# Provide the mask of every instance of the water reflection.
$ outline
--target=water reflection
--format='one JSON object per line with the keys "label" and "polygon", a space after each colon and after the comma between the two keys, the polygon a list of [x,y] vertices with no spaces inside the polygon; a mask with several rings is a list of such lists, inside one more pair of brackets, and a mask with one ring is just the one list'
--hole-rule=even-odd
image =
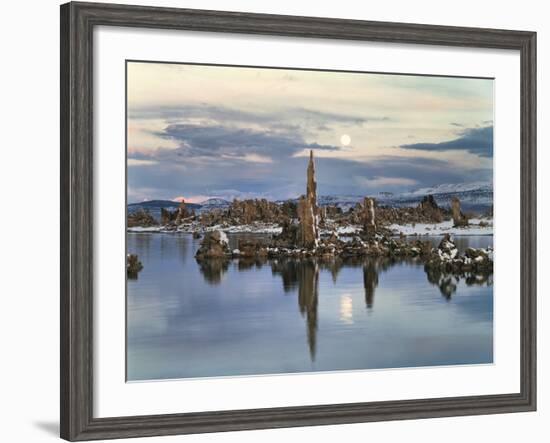
{"label": "water reflection", "polygon": [[257,257],[259,258],[241,258],[237,260],[237,269],[240,271],[244,271],[255,268],[261,268],[264,264],[268,263],[266,258]]}
{"label": "water reflection", "polygon": [[200,271],[204,278],[206,282],[212,285],[216,285],[220,284],[223,275],[227,272],[229,265],[230,261],[225,259],[209,259],[205,260],[197,261]]}
{"label": "water reflection", "polygon": [[[315,361],[318,323],[319,273],[321,268],[330,272],[334,284],[336,284],[339,272],[345,267],[363,267],[363,283],[365,294],[365,303],[368,310],[372,309],[374,303],[375,291],[378,285],[380,272],[384,271],[394,263],[390,258],[336,258],[323,260],[317,259],[309,259],[301,260],[284,258],[269,261],[272,273],[281,277],[283,290],[287,294],[297,290],[299,311],[306,321],[307,337],[311,360]],[[344,323],[352,324],[352,300],[350,296],[343,296],[340,302],[340,308],[341,318]],[[253,267],[261,268],[269,260],[261,259],[239,259],[236,266],[239,271],[247,270]]]}
{"label": "water reflection", "polygon": [[301,260],[284,259],[271,261],[272,275],[281,275],[284,293],[288,293],[298,289],[298,301],[299,311],[306,320],[307,326],[307,337],[311,360],[314,360],[316,351],[317,314],[319,283],[319,263],[315,259],[307,260]]}
{"label": "water reflection", "polygon": [[316,351],[317,317],[318,296],[319,278],[319,268],[316,262],[309,260],[301,263],[297,268],[298,284],[299,284],[298,297],[299,308],[302,315],[306,317],[308,342],[311,359],[314,360]]}
{"label": "water reflection", "polygon": [[140,257],[149,256],[151,248],[151,236],[137,235],[132,238],[133,240],[133,244],[127,248],[127,254],[135,254],[139,252]]}
{"label": "water reflection", "polygon": [[328,269],[332,277],[332,280],[335,285],[337,282],[338,276],[340,272],[344,266],[344,261],[340,258],[338,257],[332,258],[334,259],[324,261],[322,265],[323,268]]}
{"label": "water reflection", "polygon": [[459,282],[463,279],[467,286],[493,286],[493,274],[474,274],[470,273],[464,274],[454,274],[443,272],[439,269],[425,269],[428,282],[439,288],[441,294],[446,300],[450,300],[457,290]]}
{"label": "water reflection", "polygon": [[301,262],[296,260],[288,260],[285,259],[281,260],[272,260],[271,265],[272,275],[280,275],[282,279],[283,287],[284,292],[287,293],[291,292],[297,288],[298,280],[298,273],[297,268]]}
{"label": "water reflection", "polygon": [[344,294],[340,296],[340,320],[344,323],[349,324],[353,324],[353,296],[350,294]]}
{"label": "water reflection", "polygon": [[[359,257],[322,259],[313,258],[307,259],[298,259],[286,258],[270,260],[263,258],[241,258],[233,262],[237,270],[243,272],[252,269],[260,269],[265,265],[270,265],[272,275],[281,277],[284,293],[288,294],[297,291],[298,304],[299,312],[306,321],[307,339],[311,360],[315,360],[317,345],[318,315],[319,283],[319,275],[320,269],[328,271],[331,275],[333,283],[337,283],[338,276],[342,269],[346,267],[355,268],[362,267],[365,305],[370,312],[374,306],[376,290],[379,284],[379,275],[394,265],[406,263],[413,265],[421,265],[416,258],[405,258],[401,259],[372,257],[366,258]],[[466,285],[492,286],[492,275],[456,275],[443,272],[437,269],[424,269],[428,282],[433,285],[438,287],[442,296],[449,301],[458,288],[459,281],[463,278]],[[208,284],[213,285],[219,285],[223,276],[227,271],[232,261],[227,259],[209,259],[197,261],[201,273]],[[352,299],[344,294],[340,301],[340,318],[344,323],[352,324]]]}
{"label": "water reflection", "polygon": [[367,309],[372,309],[374,301],[375,290],[378,285],[379,280],[378,277],[378,272],[375,260],[368,260],[365,264],[363,268],[363,281],[365,292],[365,301]]}
{"label": "water reflection", "polygon": [[128,280],[128,380],[136,380],[337,370],[483,363],[492,362],[492,276],[450,275],[426,272],[422,261],[411,259],[405,260],[350,258],[335,257],[330,259],[276,259],[206,260],[199,263],[193,258],[200,242],[189,235],[133,234],[128,236],[128,251],[138,254],[144,266],[137,280]]}

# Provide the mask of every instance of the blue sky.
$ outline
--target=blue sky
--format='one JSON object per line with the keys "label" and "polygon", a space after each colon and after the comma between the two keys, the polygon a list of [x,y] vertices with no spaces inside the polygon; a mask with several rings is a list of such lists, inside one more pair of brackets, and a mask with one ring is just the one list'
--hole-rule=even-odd
{"label": "blue sky", "polygon": [[376,195],[379,191],[399,192],[446,183],[466,183],[493,180],[493,80],[357,73],[352,73],[129,62],[128,70],[128,202],[152,199],[185,199],[194,203],[213,197],[230,199],[264,197],[270,199],[294,198],[303,193],[308,152],[313,149],[316,157],[318,189],[321,195],[341,194]]}

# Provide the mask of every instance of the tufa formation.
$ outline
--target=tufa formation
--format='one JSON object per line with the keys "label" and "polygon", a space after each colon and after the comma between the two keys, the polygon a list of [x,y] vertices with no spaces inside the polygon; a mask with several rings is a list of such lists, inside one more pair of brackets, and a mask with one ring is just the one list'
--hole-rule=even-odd
{"label": "tufa formation", "polygon": [[315,176],[315,167],[313,157],[313,152],[311,149],[307,172],[307,176],[306,195],[300,197],[298,204],[298,216],[300,223],[298,237],[298,246],[310,249],[314,249],[318,246],[319,240],[319,209],[317,205],[316,185]]}
{"label": "tufa formation", "polygon": [[127,257],[126,270],[127,268],[127,277],[130,279],[134,280],[138,278],[138,273],[143,269],[143,265],[142,264],[139,260],[138,255],[134,254],[128,254]]}
{"label": "tufa formation", "polygon": [[468,226],[469,223],[467,217],[462,213],[460,204],[460,200],[455,196],[451,202],[451,208],[452,216],[454,227],[461,227]]}
{"label": "tufa formation", "polygon": [[364,198],[362,215],[363,229],[364,233],[368,236],[373,236],[376,232],[375,214],[374,203],[374,199],[366,197]]}

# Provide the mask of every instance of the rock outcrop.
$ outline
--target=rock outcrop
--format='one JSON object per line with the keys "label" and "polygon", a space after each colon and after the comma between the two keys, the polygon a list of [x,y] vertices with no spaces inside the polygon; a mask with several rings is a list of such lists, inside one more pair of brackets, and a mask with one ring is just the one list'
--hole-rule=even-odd
{"label": "rock outcrop", "polygon": [[196,254],[196,259],[211,258],[226,258],[231,256],[231,253],[227,236],[223,231],[217,230],[215,231],[207,232],[202,241],[199,249]]}
{"label": "rock outcrop", "polygon": [[[410,207],[406,206],[400,207],[392,207],[375,205],[375,221],[378,232],[382,226],[390,224],[428,223],[439,223],[449,218],[450,212],[438,205],[435,199],[432,195],[426,195],[416,207]],[[347,216],[349,223],[362,224],[360,217],[356,214],[361,214],[363,204],[358,206]]]}
{"label": "rock outcrop", "polygon": [[485,249],[481,249],[468,248],[463,255],[459,254],[458,249],[449,234],[445,234],[443,239],[437,248],[434,249],[430,257],[426,262],[425,267],[426,271],[430,272],[439,271],[445,273],[463,274],[463,273],[486,274],[493,274],[493,255],[492,248]]}
{"label": "rock outcrop", "polygon": [[162,226],[173,225],[178,226],[187,219],[194,216],[195,214],[193,210],[189,210],[186,205],[185,200],[182,199],[178,207],[175,211],[171,211],[162,207],[160,213],[161,221]]}
{"label": "rock outcrop", "polygon": [[297,206],[295,202],[287,201],[281,204],[263,199],[253,199],[241,200],[235,199],[226,210],[216,209],[204,212],[198,216],[198,220],[201,226],[228,225],[247,225],[257,223],[276,223],[281,225],[287,221],[297,217]]}
{"label": "rock outcrop", "polygon": [[261,222],[280,223],[284,220],[289,218],[296,217],[296,205],[291,202],[286,202],[281,205],[271,202],[266,199],[257,199],[241,200],[235,199],[228,208],[226,217],[233,223],[238,224],[250,224],[254,222]]}
{"label": "rock outcrop", "polygon": [[460,200],[455,196],[451,202],[452,220],[453,218],[454,227],[461,227],[468,226],[469,223],[467,217],[462,213],[460,204]]}
{"label": "rock outcrop", "polygon": [[267,257],[267,248],[261,241],[257,241],[252,239],[241,239],[238,243],[238,249],[232,251],[233,257],[237,257],[245,259],[248,258],[263,258]]}
{"label": "rock outcrop", "polygon": [[294,245],[277,238],[269,244],[262,244],[247,240],[239,243],[239,249],[233,251],[233,257],[261,260],[293,258],[298,259],[316,258],[323,260],[338,260],[361,259],[372,257],[385,258],[389,260],[416,260],[424,263],[426,272],[430,275],[449,274],[466,275],[467,279],[479,281],[480,277],[484,278],[493,274],[493,253],[491,248],[485,249],[468,248],[462,255],[450,236],[446,233],[437,248],[433,248],[430,241],[416,240],[412,241],[389,237],[377,233],[373,236],[366,238],[356,237],[349,241],[341,241],[336,234],[320,240],[314,250]]}
{"label": "rock outcrop", "polygon": [[376,233],[375,210],[374,199],[366,197],[364,199],[362,213],[362,219],[363,229],[364,233],[368,236],[372,236]]}
{"label": "rock outcrop", "polygon": [[127,257],[127,262],[126,266],[127,272],[127,277],[130,279],[137,279],[138,277],[138,273],[143,269],[143,265],[142,264],[139,260],[138,255],[134,254],[128,254]]}
{"label": "rock outcrop", "polygon": [[159,224],[155,219],[147,210],[140,209],[132,214],[128,214],[127,219],[127,227],[146,227],[155,226]]}
{"label": "rock outcrop", "polygon": [[299,230],[300,232],[299,225],[296,221],[292,220],[286,220],[282,225],[282,232],[273,239],[274,246],[283,247],[293,247],[298,244]]}
{"label": "rock outcrop", "polygon": [[161,220],[161,224],[163,225],[167,225],[174,221],[175,219],[175,214],[168,210],[164,208],[161,208],[160,212]]}
{"label": "rock outcrop", "polygon": [[422,201],[419,204],[417,209],[423,217],[431,222],[441,222],[443,219],[443,212],[436,202],[435,198],[431,194],[423,197]]}
{"label": "rock outcrop", "polygon": [[317,204],[315,173],[315,169],[313,157],[313,151],[310,151],[310,157],[307,170],[307,176],[306,195],[300,197],[298,204],[299,231],[298,236],[298,246],[310,249],[315,249],[319,241],[319,210]]}
{"label": "rock outcrop", "polygon": [[185,201],[186,200],[182,199],[179,205],[175,221],[176,225],[177,225],[181,224],[182,220],[186,219],[192,215],[188,210],[186,206]]}
{"label": "rock outcrop", "polygon": [[429,211],[438,210],[439,208],[434,197],[430,194],[431,195],[426,195],[424,196],[419,204],[419,209],[423,211]]}

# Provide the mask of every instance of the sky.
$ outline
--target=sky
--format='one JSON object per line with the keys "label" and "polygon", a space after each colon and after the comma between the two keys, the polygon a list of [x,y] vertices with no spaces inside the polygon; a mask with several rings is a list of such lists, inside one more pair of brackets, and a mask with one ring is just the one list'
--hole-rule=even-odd
{"label": "sky", "polygon": [[295,198],[304,193],[309,150],[314,150],[318,195],[376,195],[380,192],[402,193],[423,187],[454,183],[493,182],[493,79],[482,79],[239,67],[137,62],[127,62],[127,134],[128,202],[161,199],[200,202],[209,198],[266,198],[272,200]]}

